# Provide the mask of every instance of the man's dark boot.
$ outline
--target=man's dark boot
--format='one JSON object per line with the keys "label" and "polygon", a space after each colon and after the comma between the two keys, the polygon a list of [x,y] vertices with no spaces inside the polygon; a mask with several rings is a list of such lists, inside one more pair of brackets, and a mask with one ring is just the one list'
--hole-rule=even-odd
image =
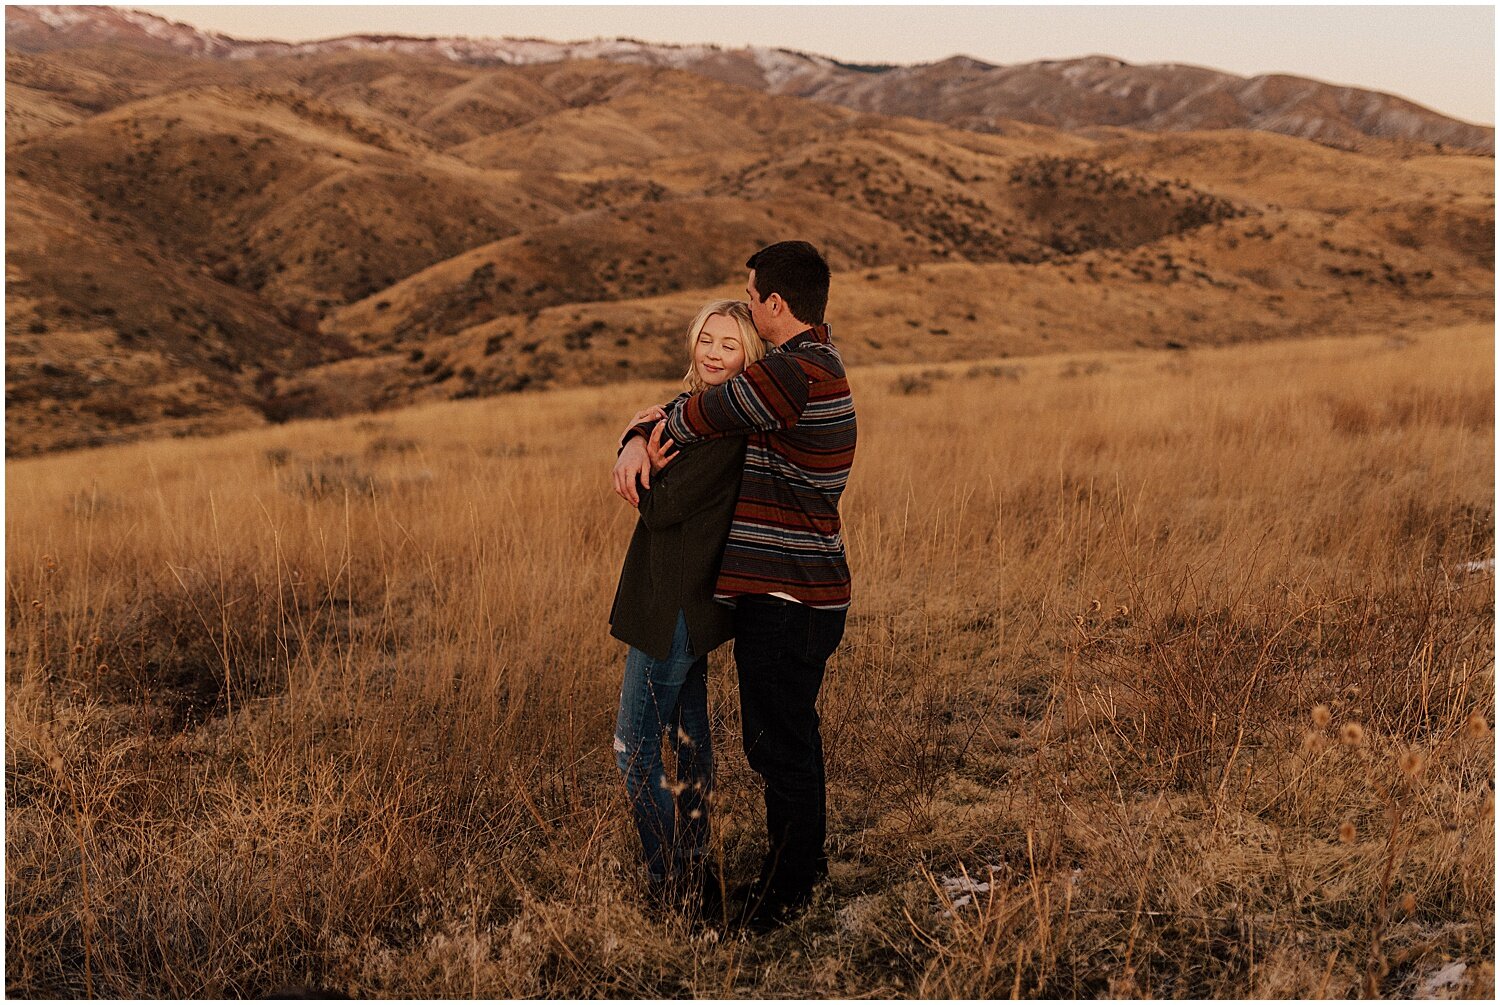
{"label": "man's dark boot", "polygon": [[758,895],[751,896],[744,904],[739,921],[741,928],[753,934],[765,934],[793,921],[805,910],[812,898],[811,888],[792,890],[775,887],[764,888]]}
{"label": "man's dark boot", "polygon": [[821,879],[826,877],[826,865],[820,870],[815,869],[813,876],[799,883],[777,870],[775,861],[769,858],[763,862],[758,879],[738,888],[734,904],[739,925],[744,929],[756,934],[763,934],[794,920],[806,907],[811,900],[813,887]]}

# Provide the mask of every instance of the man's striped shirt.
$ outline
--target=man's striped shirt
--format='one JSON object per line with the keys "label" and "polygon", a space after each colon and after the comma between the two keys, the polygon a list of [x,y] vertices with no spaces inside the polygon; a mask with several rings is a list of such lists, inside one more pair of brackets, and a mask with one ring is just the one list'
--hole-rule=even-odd
{"label": "man's striped shirt", "polygon": [[[767,351],[767,355],[724,384],[684,398],[669,410],[665,434],[680,444],[729,435],[747,435],[747,448],[741,488],[715,589],[715,599],[728,601],[745,594],[784,593],[811,607],[845,610],[850,604],[850,581],[838,507],[852,465],[856,441],[855,411],[841,356],[824,325],[816,326]],[[649,436],[653,423],[641,423],[626,434]]]}

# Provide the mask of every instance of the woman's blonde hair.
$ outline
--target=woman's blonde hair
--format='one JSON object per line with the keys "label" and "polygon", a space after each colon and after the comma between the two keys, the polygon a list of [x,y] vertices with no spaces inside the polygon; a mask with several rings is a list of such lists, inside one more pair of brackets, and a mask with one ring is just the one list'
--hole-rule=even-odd
{"label": "woman's blonde hair", "polygon": [[687,342],[689,361],[683,384],[688,391],[695,393],[705,390],[707,385],[701,381],[693,364],[693,356],[696,344],[704,326],[710,318],[716,315],[723,315],[737,322],[740,329],[747,367],[765,355],[765,344],[755,328],[747,303],[734,300],[716,300],[708,303],[700,310],[688,329]]}

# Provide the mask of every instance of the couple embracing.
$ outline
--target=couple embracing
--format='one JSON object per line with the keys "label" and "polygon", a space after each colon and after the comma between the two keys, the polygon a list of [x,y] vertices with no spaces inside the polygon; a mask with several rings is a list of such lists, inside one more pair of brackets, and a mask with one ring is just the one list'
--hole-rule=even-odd
{"label": "couple embracing", "polygon": [[[824,763],[816,701],[827,661],[843,636],[851,589],[837,506],[855,454],[855,414],[842,360],[824,321],[830,277],[827,263],[812,245],[794,240],[770,245],[748,259],[747,302],[715,301],[702,308],[688,332],[689,363],[683,395],[639,413],[623,437],[613,475],[615,491],[639,510],[611,613],[611,634],[629,644],[613,747],[630,799],[652,892],[663,902],[682,903],[765,932],[799,913],[827,873]],[[768,843],[758,876],[729,895],[707,856],[714,757],[707,702],[707,654],[732,637],[738,679],[744,750],[750,766],[763,779]],[[662,755],[663,734],[669,735],[677,760],[677,781],[667,782]]]}

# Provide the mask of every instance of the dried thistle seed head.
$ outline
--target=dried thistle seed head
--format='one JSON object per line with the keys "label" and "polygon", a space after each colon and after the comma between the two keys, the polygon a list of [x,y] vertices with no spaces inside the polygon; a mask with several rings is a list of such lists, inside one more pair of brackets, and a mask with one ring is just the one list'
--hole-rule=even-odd
{"label": "dried thistle seed head", "polygon": [[1426,756],[1422,751],[1415,749],[1409,749],[1401,754],[1398,759],[1398,765],[1403,773],[1410,777],[1414,778],[1422,772],[1426,765]]}
{"label": "dried thistle seed head", "polygon": [[1323,752],[1326,749],[1327,741],[1326,737],[1319,733],[1313,731],[1309,731],[1305,733],[1303,741],[1303,750],[1308,753],[1315,754]]}
{"label": "dried thistle seed head", "polygon": [[1313,722],[1316,727],[1321,728],[1326,727],[1331,721],[1332,715],[1328,705],[1324,704],[1319,704],[1314,706],[1311,712],[1311,717]]}
{"label": "dried thistle seed head", "polygon": [[677,741],[690,746],[694,745],[694,742],[687,732],[679,725],[677,728]]}
{"label": "dried thistle seed head", "polygon": [[72,651],[74,655],[79,655],[83,654],[85,650],[85,646],[80,642],[75,644]]}
{"label": "dried thistle seed head", "polygon": [[93,635],[90,639],[90,644],[97,646],[102,644],[102,638],[97,635]]}
{"label": "dried thistle seed head", "polygon": [[102,673],[107,672],[109,668],[107,663],[101,662],[97,665],[96,672]]}
{"label": "dried thistle seed head", "polygon": [[1340,732],[1340,738],[1343,743],[1347,745],[1354,746],[1358,745],[1362,742],[1364,734],[1363,728],[1359,723],[1349,722],[1344,725]]}
{"label": "dried thistle seed head", "polygon": [[1130,608],[1126,605],[1121,604],[1116,610],[1116,615],[1120,617],[1129,617],[1130,613]]}
{"label": "dried thistle seed head", "polygon": [[1340,823],[1338,830],[1338,837],[1341,843],[1346,844],[1353,844],[1357,837],[1357,832],[1355,826],[1352,821],[1346,819]]}
{"label": "dried thistle seed head", "polygon": [[1099,600],[1096,599],[1091,601],[1089,608],[1090,613],[1097,612],[1101,609],[1102,605]]}
{"label": "dried thistle seed head", "polygon": [[41,600],[34,600],[30,603],[33,609],[39,609],[43,606]]}
{"label": "dried thistle seed head", "polygon": [[1465,724],[1465,732],[1472,737],[1481,738],[1489,733],[1488,724],[1484,716],[1477,710],[1470,714]]}
{"label": "dried thistle seed head", "polygon": [[1416,906],[1416,900],[1413,894],[1409,892],[1402,895],[1398,903],[1400,910],[1407,915],[1414,913]]}

